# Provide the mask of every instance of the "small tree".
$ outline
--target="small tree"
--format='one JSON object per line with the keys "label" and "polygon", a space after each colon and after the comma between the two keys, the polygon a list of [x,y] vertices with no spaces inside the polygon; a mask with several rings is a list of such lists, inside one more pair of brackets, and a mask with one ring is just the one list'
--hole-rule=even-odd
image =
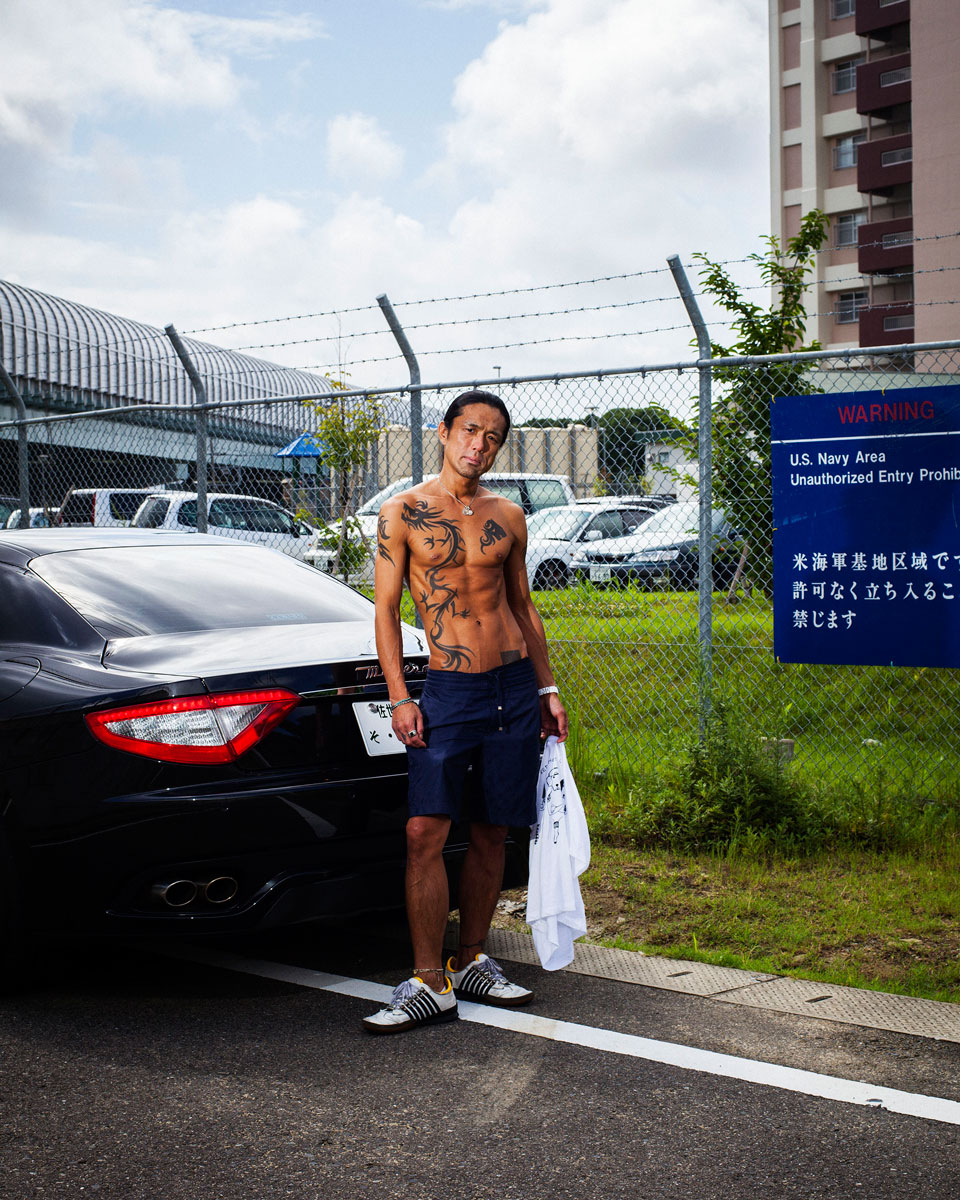
{"label": "small tree", "polygon": [[[760,366],[717,366],[713,377],[719,385],[713,401],[713,492],[717,502],[750,545],[749,572],[755,584],[769,595],[772,590],[772,510],[770,401],[778,397],[817,392],[807,377],[810,366],[804,363],[778,363]],[[759,265],[762,279],[777,291],[777,302],[768,310],[747,301],[724,267],[701,253],[693,255],[706,265],[699,275],[704,291],[735,317],[732,327],[736,339],[728,346],[712,342],[712,357],[755,356],[820,349],[818,340],[802,345],[807,321],[803,294],[815,254],[827,236],[829,220],[820,210],[812,210],[803,218],[799,233],[782,248],[775,237],[766,237],[767,249],[749,257]],[[695,454],[696,438],[691,434],[686,447]]]}
{"label": "small tree", "polygon": [[[321,543],[336,551],[332,572],[347,579],[361,569],[369,551],[358,522],[353,516],[354,501],[371,446],[377,441],[383,428],[381,405],[374,396],[349,398],[341,397],[328,402],[315,402],[313,406],[319,416],[313,435],[323,448],[321,461],[333,473],[335,480],[334,508],[339,517],[339,528],[327,528],[326,537],[321,537]],[[330,379],[331,385],[337,391],[347,390],[345,381]]]}
{"label": "small tree", "polygon": [[609,410],[596,418],[590,417],[590,424],[595,421],[598,431],[598,451],[600,475],[616,493],[639,492],[647,490],[646,471],[646,447],[652,441],[665,441],[673,439],[677,432],[677,423],[665,410],[655,405],[629,408],[620,407]]}

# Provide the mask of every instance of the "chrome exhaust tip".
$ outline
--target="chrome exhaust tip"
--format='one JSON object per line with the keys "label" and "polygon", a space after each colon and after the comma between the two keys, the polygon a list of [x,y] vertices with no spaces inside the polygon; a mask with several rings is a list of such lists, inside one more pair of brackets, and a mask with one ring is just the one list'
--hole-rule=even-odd
{"label": "chrome exhaust tip", "polygon": [[209,903],[215,905],[228,903],[234,899],[238,892],[238,882],[234,877],[226,876],[220,876],[207,881],[203,886],[203,897]]}
{"label": "chrome exhaust tip", "polygon": [[186,908],[195,901],[199,893],[198,885],[194,881],[181,879],[180,880],[166,881],[154,884],[151,890],[153,897],[169,907],[174,908]]}

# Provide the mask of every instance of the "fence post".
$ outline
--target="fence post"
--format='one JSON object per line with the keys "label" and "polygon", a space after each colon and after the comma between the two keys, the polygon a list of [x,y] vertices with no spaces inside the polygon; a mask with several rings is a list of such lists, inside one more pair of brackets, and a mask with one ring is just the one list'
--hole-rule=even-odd
{"label": "fence post", "polygon": [[18,411],[17,433],[18,439],[18,467],[20,507],[19,528],[28,528],[30,519],[29,506],[29,455],[28,451],[27,414],[26,407],[18,389],[3,363],[0,361],[0,378]]}
{"label": "fence post", "polygon": [[174,325],[170,324],[165,327],[165,332],[172,344],[192,384],[197,401],[195,409],[196,419],[197,517],[197,529],[199,533],[207,533],[208,454],[208,415],[206,391],[202,380]]}
{"label": "fence post", "polygon": [[411,473],[414,485],[423,481],[423,434],[422,421],[421,378],[419,364],[402,327],[386,294],[380,294],[376,299],[401,350],[408,366],[410,382]]}
{"label": "fence post", "polygon": [[702,742],[712,710],[712,547],[712,348],[708,330],[688,278],[678,255],[670,255],[667,260],[697,338],[699,361],[698,461],[699,501],[698,633],[700,653],[698,696],[699,735]]}

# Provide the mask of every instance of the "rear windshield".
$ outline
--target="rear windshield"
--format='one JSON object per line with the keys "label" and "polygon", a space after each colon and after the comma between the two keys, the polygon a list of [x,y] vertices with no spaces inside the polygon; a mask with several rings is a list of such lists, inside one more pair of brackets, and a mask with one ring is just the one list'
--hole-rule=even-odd
{"label": "rear windshield", "polygon": [[278,553],[258,547],[226,544],[222,547],[166,545],[99,548],[43,555],[31,561],[31,569],[54,589],[106,639],[227,628],[241,628],[373,619],[373,603],[317,570]]}

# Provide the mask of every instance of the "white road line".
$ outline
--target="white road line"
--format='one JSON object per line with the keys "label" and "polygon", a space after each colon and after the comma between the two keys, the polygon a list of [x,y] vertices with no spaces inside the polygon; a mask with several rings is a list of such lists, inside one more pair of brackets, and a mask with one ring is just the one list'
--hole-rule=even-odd
{"label": "white road line", "polygon": [[[960,1125],[960,1102],[841,1078],[771,1063],[549,1018],[513,1009],[502,1009],[462,1001],[458,1004],[461,1019],[518,1033],[750,1083],[953,1125]],[[173,956],[212,966],[379,1003],[386,1002],[394,992],[391,986],[194,947],[166,951]]]}

